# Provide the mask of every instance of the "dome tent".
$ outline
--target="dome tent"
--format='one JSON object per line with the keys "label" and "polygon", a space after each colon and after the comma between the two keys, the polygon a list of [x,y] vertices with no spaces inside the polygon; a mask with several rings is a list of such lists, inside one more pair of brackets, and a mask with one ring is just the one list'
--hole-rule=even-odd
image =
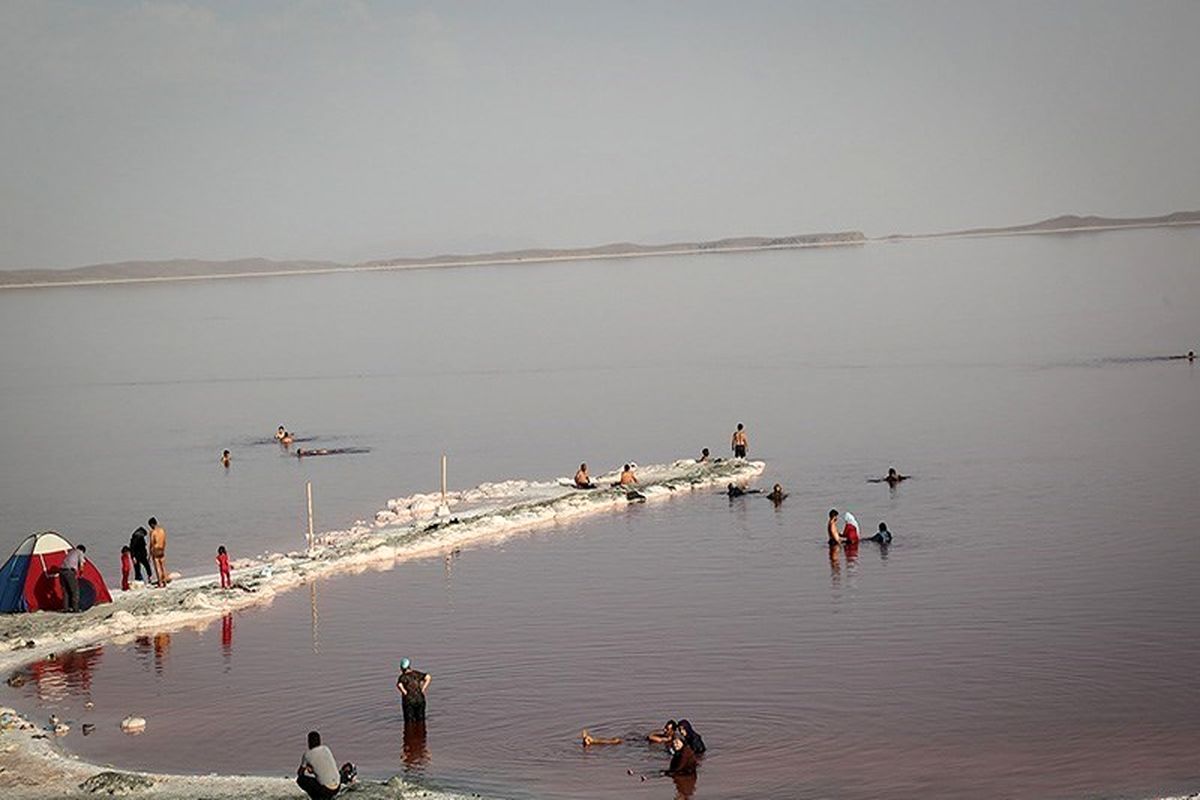
{"label": "dome tent", "polygon": [[[25,612],[43,610],[62,610],[65,601],[58,575],[58,569],[72,545],[62,536],[54,532],[31,533],[14,551],[12,555],[0,570],[0,613]],[[112,598],[102,577],[91,559],[86,559],[83,567],[78,576],[81,608],[86,609],[96,604],[112,602]]]}

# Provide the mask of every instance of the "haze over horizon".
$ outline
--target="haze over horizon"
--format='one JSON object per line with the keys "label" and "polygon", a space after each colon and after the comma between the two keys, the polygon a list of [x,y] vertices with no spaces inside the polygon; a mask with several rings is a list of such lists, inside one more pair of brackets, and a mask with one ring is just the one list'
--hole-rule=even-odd
{"label": "haze over horizon", "polygon": [[1065,213],[1140,216],[1200,207],[1200,108],[1193,88],[1200,73],[1200,3],[827,3],[542,5],[522,2],[436,6],[427,3],[17,2],[0,5],[0,146],[0,268],[65,267],[124,260],[267,258],[351,261],[452,252],[685,240],[859,229],[870,235],[1021,223]]}

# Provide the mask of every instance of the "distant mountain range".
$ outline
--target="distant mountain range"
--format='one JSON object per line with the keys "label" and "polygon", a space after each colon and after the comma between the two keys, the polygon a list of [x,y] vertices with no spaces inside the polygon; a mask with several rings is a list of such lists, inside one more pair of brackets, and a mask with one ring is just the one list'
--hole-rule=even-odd
{"label": "distant mountain range", "polygon": [[1112,218],[1096,216],[1065,215],[1027,224],[1003,227],[979,228],[931,234],[895,234],[880,238],[890,240],[901,239],[982,236],[1054,233],[1085,232],[1126,228],[1136,228],[1200,224],[1200,211],[1182,211],[1159,216],[1128,218]]}
{"label": "distant mountain range", "polygon": [[[477,254],[450,254],[421,258],[398,258],[352,264],[323,261],[275,261],[257,258],[222,261],[210,261],[187,259],[109,263],[66,269],[0,270],[0,289],[9,288],[193,280],[428,268],[629,258],[837,246],[860,245],[873,241],[857,230],[842,232],[792,235],[781,237],[744,237],[653,245],[623,242],[583,248],[533,249]],[[1068,233],[1078,233],[1126,228],[1200,225],[1200,211],[1184,211],[1155,217],[1117,218],[1065,215],[1029,224],[925,234],[895,234],[877,238],[882,241],[933,238]]]}

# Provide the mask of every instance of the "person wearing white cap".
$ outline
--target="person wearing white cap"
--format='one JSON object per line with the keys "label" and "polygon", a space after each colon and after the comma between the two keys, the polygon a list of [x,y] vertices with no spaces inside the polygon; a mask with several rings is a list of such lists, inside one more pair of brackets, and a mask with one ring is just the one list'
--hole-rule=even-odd
{"label": "person wearing white cap", "polygon": [[409,658],[402,658],[400,662],[401,671],[397,679],[396,686],[402,697],[402,709],[405,723],[424,722],[425,718],[426,702],[425,694],[431,682],[431,675],[412,668]]}

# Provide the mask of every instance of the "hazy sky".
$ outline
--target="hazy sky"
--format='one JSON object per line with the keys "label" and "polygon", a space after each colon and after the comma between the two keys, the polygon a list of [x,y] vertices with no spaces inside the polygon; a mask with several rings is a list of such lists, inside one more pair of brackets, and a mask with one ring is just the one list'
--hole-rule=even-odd
{"label": "hazy sky", "polygon": [[1065,212],[1137,215],[1200,207],[1200,2],[801,3],[501,2],[30,2],[3,0],[0,20],[0,267],[61,266],[135,258],[268,256],[350,260],[451,251],[856,229],[875,234],[1021,222]]}

